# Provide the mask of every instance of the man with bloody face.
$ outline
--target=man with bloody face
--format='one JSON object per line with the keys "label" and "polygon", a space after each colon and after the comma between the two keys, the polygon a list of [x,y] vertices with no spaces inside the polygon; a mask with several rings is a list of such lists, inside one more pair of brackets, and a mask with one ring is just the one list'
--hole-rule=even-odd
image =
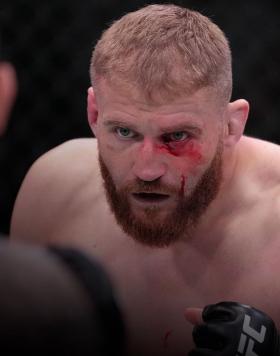
{"label": "man with bloody face", "polygon": [[[16,202],[12,220],[12,238],[41,243],[55,243],[82,247],[96,255],[108,270],[117,288],[129,332],[128,353],[134,355],[184,355],[193,348],[192,327],[183,317],[185,309],[194,306],[201,307],[224,300],[235,300],[256,306],[274,317],[279,327],[280,318],[275,315],[279,298],[277,269],[280,265],[276,251],[280,247],[279,230],[279,201],[280,161],[279,146],[243,135],[249,109],[249,103],[243,99],[231,101],[232,81],[231,54],[228,42],[222,31],[208,18],[194,11],[173,5],[151,5],[124,16],[109,27],[103,34],[94,49],[90,68],[92,86],[88,91],[88,119],[95,138],[74,140],[66,143],[48,153],[35,162],[24,181]],[[187,309],[185,315],[188,321],[201,324],[201,309]],[[229,308],[239,315],[246,307],[226,304],[226,314]],[[194,340],[197,346],[202,338],[200,330]],[[225,347],[218,337],[214,347]],[[202,345],[209,348],[204,333]],[[237,354],[238,341],[233,343]]]}
{"label": "man with bloody face", "polygon": [[[123,17],[104,33],[94,51],[91,66],[91,76],[93,87],[89,92],[89,116],[90,124],[99,142],[99,160],[108,200],[118,222],[127,233],[139,241],[152,246],[166,246],[186,236],[198,221],[201,215],[216,196],[222,179],[221,170],[224,132],[226,123],[230,115],[225,112],[231,93],[232,82],[230,50],[226,39],[218,27],[199,14],[177,7],[151,6]],[[238,101],[233,104],[232,115],[238,110],[245,123],[249,105],[244,101]],[[116,162],[118,167],[114,168],[112,160]],[[122,32],[122,41],[118,42],[120,34]],[[188,51],[183,49],[188,44]],[[138,27],[134,22],[139,21]]]}

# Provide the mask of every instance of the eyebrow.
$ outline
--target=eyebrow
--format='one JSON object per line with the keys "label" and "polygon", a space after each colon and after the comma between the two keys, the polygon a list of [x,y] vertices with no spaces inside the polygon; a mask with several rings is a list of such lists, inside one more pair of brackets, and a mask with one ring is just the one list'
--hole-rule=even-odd
{"label": "eyebrow", "polygon": [[[199,126],[190,124],[182,123],[178,123],[180,124],[172,124],[165,127],[159,128],[160,132],[164,134],[165,133],[173,132],[186,131],[191,131],[199,136],[202,132],[202,130]],[[105,120],[104,125],[107,126],[115,126],[128,127],[133,130],[137,132],[138,130],[136,126],[134,124],[130,123],[126,123],[118,120],[108,119],[109,120]]]}
{"label": "eyebrow", "polygon": [[186,131],[190,131],[198,135],[202,133],[202,129],[199,126],[190,124],[180,123],[182,124],[176,124],[167,126],[163,128],[160,128],[160,131],[163,133],[175,132]]}
{"label": "eyebrow", "polygon": [[126,123],[118,120],[107,119],[109,120],[105,120],[104,123],[105,126],[123,126],[128,127],[136,131],[137,131],[137,130],[136,126],[130,123]]}

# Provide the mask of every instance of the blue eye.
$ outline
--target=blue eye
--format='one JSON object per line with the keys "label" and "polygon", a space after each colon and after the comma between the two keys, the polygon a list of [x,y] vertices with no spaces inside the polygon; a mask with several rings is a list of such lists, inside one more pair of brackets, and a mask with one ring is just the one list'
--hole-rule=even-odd
{"label": "blue eye", "polygon": [[116,129],[116,133],[122,138],[130,138],[134,137],[134,132],[128,128],[124,127],[117,127]]}
{"label": "blue eye", "polygon": [[164,141],[168,143],[169,142],[180,142],[185,140],[189,138],[189,136],[186,132],[182,131],[177,131],[179,132],[175,132],[168,134],[164,135]]}

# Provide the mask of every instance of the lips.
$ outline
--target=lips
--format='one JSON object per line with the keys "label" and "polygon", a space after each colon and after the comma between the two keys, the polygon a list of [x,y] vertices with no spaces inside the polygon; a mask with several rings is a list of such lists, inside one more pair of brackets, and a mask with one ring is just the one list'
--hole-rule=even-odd
{"label": "lips", "polygon": [[138,193],[133,193],[132,195],[137,201],[147,203],[159,203],[168,199],[169,197],[169,195],[165,194],[150,192],[140,192]]}

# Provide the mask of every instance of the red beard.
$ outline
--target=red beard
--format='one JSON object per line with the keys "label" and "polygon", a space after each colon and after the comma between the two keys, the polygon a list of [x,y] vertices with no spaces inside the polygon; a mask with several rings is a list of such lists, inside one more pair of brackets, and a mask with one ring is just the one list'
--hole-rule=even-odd
{"label": "red beard", "polygon": [[[159,179],[154,181],[143,181],[138,178],[133,182],[117,190],[109,170],[99,154],[100,167],[108,202],[117,222],[125,232],[139,242],[152,247],[166,247],[179,240],[185,236],[189,236],[201,217],[208,207],[218,194],[220,185],[222,180],[222,150],[219,144],[216,153],[208,169],[205,171],[196,185],[188,195],[185,197],[180,188],[164,184]],[[159,216],[160,208],[156,205],[143,209],[145,215],[141,218],[135,215],[132,211],[128,197],[132,192],[157,192],[178,197],[175,207],[163,218]]]}

